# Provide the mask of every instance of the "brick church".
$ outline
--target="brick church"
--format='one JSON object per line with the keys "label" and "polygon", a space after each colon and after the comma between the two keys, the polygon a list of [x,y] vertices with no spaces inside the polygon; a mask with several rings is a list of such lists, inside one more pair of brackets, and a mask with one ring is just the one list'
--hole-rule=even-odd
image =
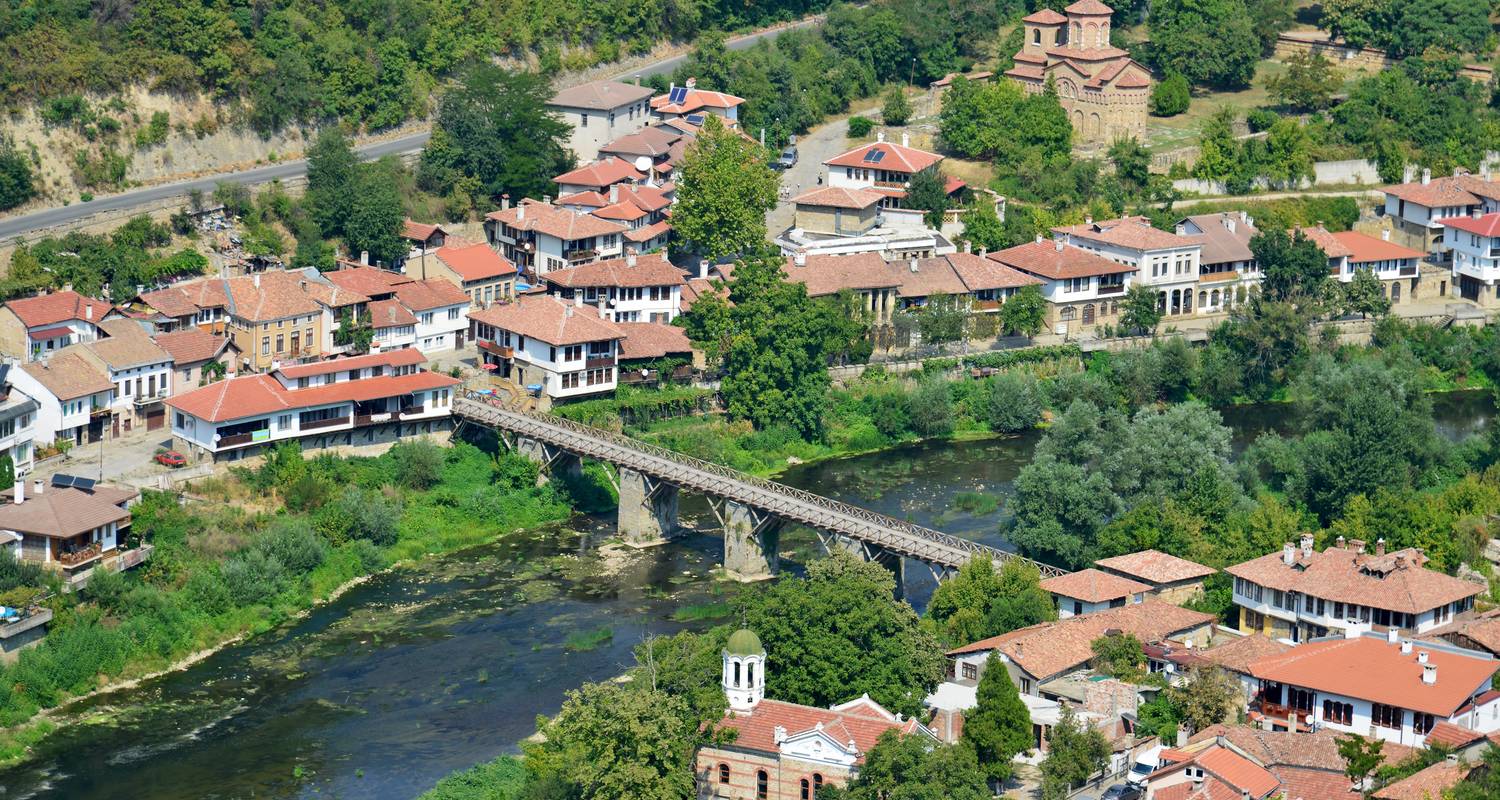
{"label": "brick church", "polygon": [[1061,105],[1067,111],[1079,143],[1106,144],[1118,138],[1143,135],[1152,81],[1149,70],[1131,58],[1127,52],[1110,45],[1111,8],[1098,0],[1079,0],[1060,13],[1046,8],[1023,18],[1024,38],[1022,50],[1014,56],[1015,65],[1005,73],[1031,93],[1042,92],[1050,77],[1055,83]]}
{"label": "brick church", "polygon": [[703,800],[813,800],[823,784],[843,785],[856,775],[867,753],[887,729],[923,736],[937,744],[937,737],[919,722],[888,711],[866,695],[825,709],[764,698],[767,656],[757,636],[747,629],[732,633],[723,652],[722,683],[729,705],[720,726],[737,731],[731,742],[699,749],[695,767],[698,799]]}

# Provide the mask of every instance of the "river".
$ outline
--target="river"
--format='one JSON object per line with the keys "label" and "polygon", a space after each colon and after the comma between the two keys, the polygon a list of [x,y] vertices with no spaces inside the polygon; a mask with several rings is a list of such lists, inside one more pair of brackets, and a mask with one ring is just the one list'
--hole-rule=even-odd
{"label": "river", "polygon": [[[38,745],[34,759],[0,774],[0,798],[197,800],[203,798],[412,798],[451,772],[514,750],[534,730],[535,716],[555,712],[569,688],[617,675],[632,663],[631,649],[642,637],[711,624],[674,619],[677,610],[723,601],[735,590],[707,579],[708,569],[719,558],[719,538],[699,532],[647,551],[600,554],[594,546],[613,532],[607,520],[583,518],[380,575],[348,591],[337,600],[254,640],[225,649],[184,670],[76,705],[65,726]],[[914,445],[878,454],[793,467],[782,478],[786,483],[1001,547],[998,531],[1013,479],[1034,448],[1036,434],[1008,439]],[[1482,430],[1493,410],[1487,392],[1437,396],[1437,424],[1454,439]],[[1283,407],[1244,407],[1225,412],[1237,448],[1286,422]],[[933,585],[919,564],[908,565],[908,597],[920,608]],[[707,507],[689,497],[683,503],[684,521],[708,528]],[[811,536],[788,535],[783,547],[800,553],[812,549]],[[968,503],[976,493],[996,497],[1001,504]]]}

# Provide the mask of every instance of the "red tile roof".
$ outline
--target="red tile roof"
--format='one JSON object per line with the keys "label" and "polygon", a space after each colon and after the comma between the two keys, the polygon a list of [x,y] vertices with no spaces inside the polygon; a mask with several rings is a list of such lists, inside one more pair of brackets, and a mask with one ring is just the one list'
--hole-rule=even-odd
{"label": "red tile roof", "polygon": [[1091,603],[1099,603],[1132,596],[1149,591],[1151,587],[1142,583],[1098,570],[1090,568],[1045,579],[1040,584],[1041,588],[1054,594]]}
{"label": "red tile roof", "polygon": [[418,350],[409,348],[357,356],[327,359],[311,363],[283,366],[277,370],[282,376],[295,379],[370,367],[381,365],[394,367],[419,365],[425,363],[426,357]]}
{"label": "red tile roof", "polygon": [[1250,634],[1207,649],[1196,651],[1196,659],[1216,665],[1230,671],[1243,674],[1249,674],[1250,665],[1266,657],[1282,654],[1291,649],[1291,645],[1280,642],[1260,634]]}
{"label": "red tile roof", "polygon": [[616,326],[620,328],[625,337],[620,344],[620,359],[628,360],[661,358],[668,355],[689,354],[692,350],[692,345],[684,329],[670,324],[647,322],[616,322]]}
{"label": "red tile roof", "polygon": [[488,213],[487,219],[496,220],[518,230],[535,231],[566,241],[623,233],[628,229],[622,224],[600,219],[590,214],[575,212],[562,207],[527,199],[509,209]]}
{"label": "red tile roof", "polygon": [[1063,9],[1065,13],[1071,15],[1101,16],[1113,14],[1113,9],[1099,0],[1079,0]]}
{"label": "red tile roof", "polygon": [[[876,142],[861,146],[827,160],[824,164],[830,166],[860,167],[912,174],[939,163],[942,159],[941,155],[889,142]],[[870,158],[879,158],[872,162]],[[879,156],[871,155],[880,152]]]}
{"label": "red tile roof", "polygon": [[120,505],[140,494],[136,491],[98,485],[93,492],[53,486],[47,488],[40,494],[28,493],[23,502],[0,505],[0,528],[52,538],[64,539],[83,534],[113,522],[128,522],[131,514]]}
{"label": "red tile roof", "polygon": [[878,203],[884,198],[883,194],[859,188],[822,187],[813,189],[794,198],[792,202],[799,205],[854,209],[865,209]]}
{"label": "red tile roof", "polygon": [[461,381],[444,375],[424,370],[401,376],[385,376],[344,381],[303,389],[288,390],[274,376],[263,374],[231,378],[167,400],[167,405],[208,422],[220,422],[288,410],[346,402],[356,402],[408,394],[413,392],[457,385]]}
{"label": "red tile roof", "polygon": [[719,723],[721,728],[737,731],[732,747],[763,753],[778,753],[776,732],[779,727],[790,737],[812,731],[820,724],[825,732],[846,747],[851,740],[860,755],[859,762],[863,763],[863,755],[873,748],[880,735],[891,729],[909,733],[919,730],[915,720],[897,721],[895,717],[872,701],[843,704],[842,710],[826,709],[767,699],[757,704],[752,712],[728,712]]}
{"label": "red tile roof", "polygon": [[[1271,772],[1280,780],[1286,798],[1290,800],[1363,800],[1363,794],[1353,788],[1351,783],[1342,772],[1331,768],[1272,767]],[[1331,764],[1341,764],[1341,760],[1334,760]]]}
{"label": "red tile roof", "polygon": [[1168,604],[1154,599],[1142,602],[1027,627],[951,650],[948,655],[983,652],[998,649],[1032,676],[1044,680],[1087,664],[1093,657],[1092,642],[1114,629],[1132,635],[1144,643],[1155,642],[1212,624],[1215,616]]}
{"label": "red tile roof", "polygon": [[1298,592],[1331,601],[1349,603],[1414,614],[1481,593],[1484,587],[1424,567],[1428,559],[1419,549],[1409,548],[1380,556],[1356,553],[1354,549],[1332,547],[1305,555],[1301,549],[1294,549],[1294,562],[1289,566],[1280,551],[1229,567],[1224,571],[1267,588]]}
{"label": "red tile roof", "polygon": [[[369,266],[353,266],[324,273],[323,277],[339,287],[371,298],[391,295],[397,286],[411,281],[411,278],[396,272]],[[441,248],[439,253],[448,248]]]}
{"label": "red tile roof", "polygon": [[418,223],[408,218],[403,221],[402,237],[419,242],[426,242],[434,233],[445,232],[439,224]]}
{"label": "red tile roof", "polygon": [[5,303],[5,307],[9,308],[27,328],[31,328],[78,320],[87,320],[97,324],[114,308],[109,303],[84,296],[72,290],[63,290],[33,297],[13,299]]}
{"label": "red tile roof", "polygon": [[58,351],[45,361],[23,364],[19,367],[60,400],[72,400],[113,389],[114,385],[106,372],[83,355],[81,345],[74,345]]}
{"label": "red tile roof", "polygon": [[1018,288],[1030,285],[1041,285],[1043,281],[1031,275],[996,261],[971,253],[954,253],[942,257],[948,261],[970,292],[986,290],[1009,288]]}
{"label": "red tile roof", "polygon": [[1076,246],[1062,245],[1057,241],[1032,242],[988,254],[988,258],[1011,267],[1046,279],[1055,280],[1133,272],[1137,271],[1135,267],[1114,262]]}
{"label": "red tile roof", "polygon": [[1203,244],[1202,236],[1181,236],[1154,228],[1147,218],[1137,216],[1052,228],[1054,236],[1064,235],[1113,245],[1119,247],[1138,250],[1152,250],[1187,247]]}
{"label": "red tile roof", "polygon": [[453,305],[466,305],[470,302],[469,297],[453,283],[439,278],[431,278],[424,281],[412,281],[396,286],[396,298],[404,306],[413,311],[426,311]]}
{"label": "red tile roof", "polygon": [[564,345],[621,339],[625,334],[615,323],[601,318],[595,309],[571,304],[550,296],[533,295],[520,297],[516,302],[493,305],[486,309],[469,311],[469,317],[479,322],[536,339],[552,345]]}
{"label": "red tile roof", "polygon": [[609,80],[598,80],[561,90],[549,100],[548,105],[564,107],[603,110],[609,110],[643,100],[651,96],[651,89],[635,84]]}
{"label": "red tile roof", "polygon": [[627,287],[680,286],[686,283],[681,270],[671,264],[662,252],[642,255],[613,258],[550,271],[542,277],[547,283],[562,287]]}
{"label": "red tile roof", "polygon": [[415,325],[417,321],[416,317],[395,298],[386,300],[372,301],[368,306],[368,311],[372,326],[374,330]]}
{"label": "red tile roof", "polygon": [[1500,212],[1494,212],[1476,217],[1467,216],[1446,218],[1438,221],[1441,225],[1469,232],[1488,237],[1500,236]]}
{"label": "red tile roof", "polygon": [[639,243],[647,242],[670,231],[672,225],[667,221],[663,220],[658,222],[628,231],[624,235],[625,239],[630,242]]}
{"label": "red tile roof", "polygon": [[1314,226],[1293,228],[1292,233],[1294,237],[1299,234],[1316,244],[1330,259],[1351,256],[1353,252],[1341,242],[1323,226]]}
{"label": "red tile roof", "polygon": [[213,335],[194,326],[175,332],[159,334],[154,337],[157,346],[169,353],[178,367],[209,360],[218,356],[229,344],[229,337]]}
{"label": "red tile roof", "polygon": [[1096,565],[1109,571],[1138,579],[1158,586],[1201,578],[1214,574],[1218,570],[1153,549],[1149,549],[1128,554],[1095,560]]}
{"label": "red tile roof", "polygon": [[1436,723],[1428,733],[1424,741],[1425,745],[1439,744],[1455,750],[1463,748],[1472,743],[1485,738],[1485,734],[1480,732],[1461,727],[1445,720]]}
{"label": "red tile roof", "polygon": [[228,295],[227,309],[231,315],[254,322],[260,322],[320,313],[321,307],[303,288],[308,282],[301,272],[269,271],[255,275],[225,279]]}
{"label": "red tile roof", "polygon": [[1048,8],[1047,7],[1022,18],[1024,22],[1030,22],[1040,24],[1063,24],[1067,22],[1067,18],[1055,10]]}
{"label": "red tile roof", "polygon": [[[1305,643],[1285,653],[1260,659],[1250,665],[1250,674],[1257,678],[1448,717],[1455,713],[1500,667],[1500,662],[1440,649],[1414,642],[1411,654],[1401,654],[1400,645],[1389,643],[1381,638],[1363,636],[1355,639],[1332,639]],[[1428,652],[1428,664],[1436,666],[1436,681],[1430,685],[1423,680],[1424,666],[1418,660],[1421,652]]]}
{"label": "red tile roof", "polygon": [[1481,201],[1469,189],[1464,182],[1453,177],[1431,179],[1429,183],[1415,182],[1382,187],[1382,192],[1403,200],[1430,208],[1478,205]]}
{"label": "red tile roof", "polygon": [[[1341,762],[1337,747],[1337,739],[1344,734],[1326,727],[1313,732],[1271,731],[1249,725],[1216,724],[1194,734],[1189,741],[1190,745],[1221,737],[1262,764],[1273,769],[1287,767],[1321,769],[1337,769]],[[1414,752],[1413,748],[1387,742],[1381,751],[1385,764],[1397,763]],[[1305,800],[1315,800],[1310,796]]]}
{"label": "red tile roof", "polygon": [[659,114],[687,114],[705,108],[729,109],[745,103],[744,99],[726,93],[688,88],[684,100],[679,103],[670,103],[670,94],[657,96],[651,99],[650,107]]}
{"label": "red tile roof", "polygon": [[903,279],[898,267],[887,262],[875,251],[848,255],[817,255],[805,257],[805,264],[799,267],[793,259],[789,259],[784,269],[789,281],[804,283],[809,295],[814,297],[832,295],[844,289],[858,290],[864,289],[894,288],[900,285]]}
{"label": "red tile roof", "polygon": [[1375,791],[1372,796],[1376,800],[1434,800],[1444,796],[1445,792],[1467,778],[1473,767],[1467,764],[1443,760],[1435,763],[1408,777]]}
{"label": "red tile roof", "polygon": [[579,185],[603,188],[624,181],[635,181],[643,179],[645,175],[639,171],[629,162],[615,156],[609,156],[556,176],[552,180],[559,185]]}
{"label": "red tile roof", "polygon": [[1500,611],[1491,611],[1467,620],[1462,620],[1427,631],[1425,636],[1439,636],[1446,638],[1453,636],[1463,637],[1493,654],[1500,655]]}
{"label": "red tile roof", "polygon": [[1332,236],[1349,250],[1351,263],[1360,263],[1385,260],[1397,260],[1418,259],[1422,257],[1422,253],[1373,236],[1354,231],[1332,233]]}
{"label": "red tile roof", "polygon": [[442,247],[435,252],[437,258],[466,281],[482,280],[516,274],[517,270],[515,266],[500,254],[484,243]]}

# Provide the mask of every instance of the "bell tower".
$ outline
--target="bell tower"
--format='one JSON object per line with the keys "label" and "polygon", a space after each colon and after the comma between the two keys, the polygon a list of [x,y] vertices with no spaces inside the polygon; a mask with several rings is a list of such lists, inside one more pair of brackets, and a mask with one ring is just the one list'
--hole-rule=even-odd
{"label": "bell tower", "polygon": [[764,697],[766,654],[757,635],[748,629],[741,629],[730,635],[722,655],[723,659],[722,685],[731,711],[749,714]]}

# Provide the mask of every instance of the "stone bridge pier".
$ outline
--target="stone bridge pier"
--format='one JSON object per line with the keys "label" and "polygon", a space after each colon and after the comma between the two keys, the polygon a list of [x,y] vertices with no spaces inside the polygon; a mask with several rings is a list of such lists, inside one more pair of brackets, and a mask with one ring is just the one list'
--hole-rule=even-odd
{"label": "stone bridge pier", "polygon": [[861,559],[879,564],[892,572],[895,581],[894,596],[897,600],[904,599],[905,560],[901,555],[877,546],[846,537],[820,532],[816,532],[825,551],[831,555],[836,550],[846,551]]}
{"label": "stone bridge pier", "polygon": [[678,530],[679,488],[674,485],[625,467],[620,467],[618,485],[619,500],[617,530],[628,546],[645,547],[663,543]]}
{"label": "stone bridge pier", "polygon": [[723,566],[727,574],[736,580],[747,582],[772,579],[777,574],[779,567],[779,541],[783,520],[759,509],[730,500],[716,501],[710,497],[710,505],[718,517],[723,530],[724,551]]}
{"label": "stone bridge pier", "polygon": [[561,472],[571,476],[582,475],[582,460],[575,454],[538,439],[519,435],[515,438],[514,451],[540,466],[537,481],[538,486],[544,485],[550,480],[549,473]]}

